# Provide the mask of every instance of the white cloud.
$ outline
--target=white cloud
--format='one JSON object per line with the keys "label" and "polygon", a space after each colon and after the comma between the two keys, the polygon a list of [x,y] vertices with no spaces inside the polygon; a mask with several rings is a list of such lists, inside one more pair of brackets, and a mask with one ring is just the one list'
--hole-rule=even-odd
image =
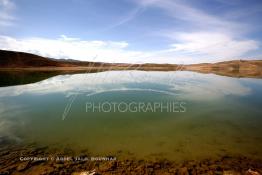
{"label": "white cloud", "polygon": [[172,51],[183,51],[186,53],[190,53],[194,55],[200,54],[208,56],[212,59],[228,59],[239,58],[248,52],[259,48],[259,43],[253,40],[240,40],[234,39],[230,36],[225,34],[219,33],[181,33],[175,36],[181,41],[178,43],[176,43],[172,45]]}
{"label": "white cloud", "polygon": [[[131,0],[145,8],[158,8],[175,20],[176,20],[182,23],[178,26],[183,28],[183,31],[176,28],[163,29],[156,32],[153,31],[153,35],[165,37],[169,39],[171,43],[171,48],[157,52],[154,54],[163,60],[175,60],[175,62],[191,63],[208,62],[215,62],[223,60],[242,59],[251,51],[253,51],[259,48],[259,42],[251,39],[245,39],[244,34],[252,28],[248,23],[232,21],[222,15],[218,16],[210,13],[206,10],[204,10],[190,3],[190,1],[176,0]],[[253,56],[250,53],[249,56]]]}
{"label": "white cloud", "polygon": [[91,60],[96,57],[95,61],[116,62],[132,62],[132,59],[145,55],[141,52],[137,51],[130,51],[126,50],[128,43],[124,41],[91,41],[81,40],[77,38],[70,38],[64,35],[63,34],[60,38],[56,39],[36,38],[16,39],[11,37],[5,36],[0,36],[0,49],[18,51],[27,52],[37,54],[43,56],[55,58],[65,58],[81,60]]}
{"label": "white cloud", "polygon": [[139,50],[141,51],[130,50],[128,47],[128,43],[124,41],[111,41],[91,40],[93,41],[86,40],[82,40],[78,38],[73,38],[63,35],[59,38],[55,39],[39,38],[31,38],[17,39],[12,37],[0,35],[0,49],[7,50],[26,52],[35,54],[47,57],[59,59],[73,59],[87,61],[113,62],[122,63],[151,63],[149,62],[158,63],[183,63],[190,59],[179,53],[170,52],[169,48],[165,50],[145,51]]}
{"label": "white cloud", "polygon": [[0,26],[5,27],[5,26],[9,26],[13,24],[13,22],[15,19],[12,14],[13,9],[15,8],[15,4],[12,1],[8,0],[0,0]]}
{"label": "white cloud", "polygon": [[229,21],[217,16],[212,15],[208,13],[207,12],[195,7],[188,3],[189,1],[175,0],[133,0],[137,3],[144,7],[150,8],[151,7],[155,7],[160,9],[164,11],[171,17],[175,19],[181,20],[188,23],[196,29],[205,29],[203,30],[211,29],[217,31],[225,31],[229,32],[229,30],[232,30],[237,31],[237,29],[241,29],[243,32],[244,28],[243,27],[244,25],[233,21]]}
{"label": "white cloud", "polygon": [[[180,96],[184,99],[191,100],[203,101],[212,100],[220,98],[224,98],[228,95],[243,96],[250,95],[248,94],[252,93],[252,89],[244,84],[245,83],[242,84],[239,80],[235,79],[233,79],[230,77],[225,77],[217,75],[209,74],[204,74],[193,72],[176,72],[176,80],[175,85],[176,90],[182,91],[183,96]],[[243,80],[248,82],[248,79]]]}
{"label": "white cloud", "polygon": [[142,63],[152,62],[157,63],[175,63],[184,64],[204,62],[214,62],[222,60],[230,60],[243,58],[244,54],[258,48],[258,43],[253,40],[237,40],[223,34],[217,33],[180,33],[175,34],[178,41],[166,49],[162,50],[146,51],[139,50],[137,51],[128,49],[128,43],[124,41],[94,41],[82,40],[78,38],[70,38],[64,35],[57,39],[37,38],[32,38],[18,39],[6,36],[0,36],[0,49],[27,52],[53,58],[73,59],[87,61],[115,62]]}

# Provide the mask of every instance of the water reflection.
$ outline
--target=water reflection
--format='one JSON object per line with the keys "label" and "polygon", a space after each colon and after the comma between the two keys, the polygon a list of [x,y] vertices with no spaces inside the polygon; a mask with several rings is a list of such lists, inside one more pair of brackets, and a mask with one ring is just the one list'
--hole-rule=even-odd
{"label": "water reflection", "polygon": [[111,91],[115,89],[129,90],[140,88],[140,89],[159,90],[164,90],[171,93],[182,93],[184,98],[200,100],[208,100],[229,95],[248,95],[252,90],[238,79],[229,77],[223,77],[215,75],[189,72],[154,72],[132,71],[110,71],[108,72],[104,72],[92,74],[59,75],[33,84],[24,85],[8,87],[4,87],[0,89],[0,97],[16,96],[24,94],[28,94],[41,95],[53,93],[66,93],[67,96],[77,93],[97,93],[107,91]]}

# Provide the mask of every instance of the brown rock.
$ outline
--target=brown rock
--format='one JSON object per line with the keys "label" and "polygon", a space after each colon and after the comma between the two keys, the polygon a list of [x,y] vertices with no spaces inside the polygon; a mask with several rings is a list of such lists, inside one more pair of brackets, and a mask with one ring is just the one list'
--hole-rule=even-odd
{"label": "brown rock", "polygon": [[235,171],[229,170],[228,171],[224,171],[223,174],[224,175],[241,175],[241,173]]}
{"label": "brown rock", "polygon": [[189,175],[187,167],[182,167],[184,168],[180,168],[178,171],[178,175]]}
{"label": "brown rock", "polygon": [[16,170],[19,171],[23,171],[28,167],[29,163],[30,162],[22,162],[24,163],[20,163],[17,167]]}
{"label": "brown rock", "polygon": [[254,170],[248,169],[250,170],[247,170],[245,174],[248,175],[262,175],[260,173]]}
{"label": "brown rock", "polygon": [[114,162],[111,162],[107,163],[109,162],[102,164],[99,165],[99,170],[104,171],[111,171],[116,169],[117,167],[117,162],[113,161]]}

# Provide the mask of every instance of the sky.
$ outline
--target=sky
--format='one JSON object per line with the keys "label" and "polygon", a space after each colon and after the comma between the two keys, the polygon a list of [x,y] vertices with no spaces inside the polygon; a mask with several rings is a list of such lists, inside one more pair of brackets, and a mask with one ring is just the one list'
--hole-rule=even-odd
{"label": "sky", "polygon": [[0,0],[0,49],[27,52],[58,59],[73,59],[87,61],[118,62],[127,63],[166,63],[187,64],[242,59],[262,59],[262,0],[256,0],[136,0],[23,0]]}

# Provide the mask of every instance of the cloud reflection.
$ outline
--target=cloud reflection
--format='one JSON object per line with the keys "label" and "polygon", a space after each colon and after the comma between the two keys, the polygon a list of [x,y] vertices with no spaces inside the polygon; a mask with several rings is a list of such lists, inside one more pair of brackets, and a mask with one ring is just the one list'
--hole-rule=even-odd
{"label": "cloud reflection", "polygon": [[7,87],[0,88],[0,97],[9,97],[29,94],[32,95],[46,95],[56,93],[64,93],[67,98],[72,94],[79,93],[93,93],[111,91],[115,89],[125,89],[125,90],[139,87],[140,88],[148,89],[163,90],[173,93],[177,93],[179,92],[182,98],[197,100],[208,100],[223,97],[229,95],[234,95],[241,96],[251,94],[251,88],[241,82],[240,79],[209,74],[203,74],[192,72],[155,72],[133,71],[111,71],[107,72],[104,72],[88,74],[61,75],[47,79],[43,81],[31,84]]}

